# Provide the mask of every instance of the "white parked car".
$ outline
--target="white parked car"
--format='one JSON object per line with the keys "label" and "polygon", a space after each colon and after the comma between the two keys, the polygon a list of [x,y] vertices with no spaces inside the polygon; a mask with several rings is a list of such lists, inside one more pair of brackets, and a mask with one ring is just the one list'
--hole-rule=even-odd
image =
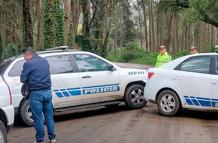
{"label": "white parked car", "polygon": [[158,110],[160,114],[167,116],[173,116],[177,114],[181,108],[185,108],[189,109],[210,110],[218,110],[218,53],[203,53],[205,54],[190,55],[179,58],[168,63],[159,68],[153,68],[148,70],[148,79],[144,91],[144,95],[146,99],[152,102],[157,104]]}
{"label": "white parked car", "polygon": [[[50,65],[50,68],[52,84],[53,104],[55,113],[65,111],[81,109],[93,107],[98,106],[112,106],[119,105],[123,100],[132,109],[142,108],[146,103],[143,92],[145,84],[147,77],[147,70],[121,68],[105,59],[92,53],[75,50],[59,50],[55,49],[38,53],[41,57],[45,57],[48,61]],[[6,63],[4,68],[2,74],[10,89],[12,97],[15,110],[25,124],[31,126],[33,121],[32,120],[32,115],[29,107],[26,101],[24,100],[20,90],[21,89],[20,74],[22,70],[25,61],[21,55],[11,60]]]}
{"label": "white parked car", "polygon": [[[7,143],[7,132],[9,128],[13,125],[14,121],[14,108],[12,104],[12,100],[11,93],[6,82],[5,81],[2,77],[1,75],[0,77],[0,87],[1,91],[0,98],[0,143]],[[1,64],[0,66],[1,68]]]}

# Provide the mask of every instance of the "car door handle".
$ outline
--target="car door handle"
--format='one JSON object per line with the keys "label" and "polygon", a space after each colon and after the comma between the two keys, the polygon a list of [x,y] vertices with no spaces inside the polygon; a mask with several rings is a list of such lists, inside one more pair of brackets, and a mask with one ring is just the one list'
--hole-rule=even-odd
{"label": "car door handle", "polygon": [[213,86],[214,85],[218,84],[218,81],[212,81]]}
{"label": "car door handle", "polygon": [[87,76],[82,76],[82,78],[91,78],[91,76],[85,75]]}
{"label": "car door handle", "polygon": [[175,76],[177,77],[173,77],[173,80],[181,80],[181,77],[179,76]]}

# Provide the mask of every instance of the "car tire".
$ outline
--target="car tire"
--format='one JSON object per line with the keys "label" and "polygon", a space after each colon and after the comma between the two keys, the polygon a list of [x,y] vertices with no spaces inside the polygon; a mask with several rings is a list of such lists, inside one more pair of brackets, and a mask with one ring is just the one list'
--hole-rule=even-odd
{"label": "car tire", "polygon": [[0,143],[7,143],[7,134],[6,129],[2,121],[0,121]]}
{"label": "car tire", "polygon": [[180,111],[181,105],[180,100],[176,93],[174,91],[170,90],[166,90],[162,91],[159,95],[157,99],[157,105],[159,114],[161,115],[171,117],[169,116],[174,116]]}
{"label": "car tire", "polygon": [[33,126],[33,121],[32,114],[30,108],[29,101],[27,100],[23,100],[20,105],[19,110],[19,115],[21,119],[24,124],[25,125],[30,127]]}
{"label": "car tire", "polygon": [[136,84],[134,85],[130,85],[132,86],[127,87],[126,92],[125,90],[124,100],[127,106],[131,109],[137,109],[142,108],[146,105],[147,101],[144,98],[144,87],[142,85]]}

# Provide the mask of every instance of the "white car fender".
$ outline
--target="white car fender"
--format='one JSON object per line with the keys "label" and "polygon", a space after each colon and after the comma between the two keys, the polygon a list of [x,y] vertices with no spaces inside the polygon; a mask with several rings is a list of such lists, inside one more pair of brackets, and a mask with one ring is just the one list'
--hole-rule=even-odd
{"label": "white car fender", "polygon": [[122,85],[121,92],[124,93],[126,88],[129,83],[136,82],[142,82],[146,83],[147,77],[147,72],[146,70],[136,69],[123,69],[120,74],[121,74],[121,80],[122,78],[121,85]]}

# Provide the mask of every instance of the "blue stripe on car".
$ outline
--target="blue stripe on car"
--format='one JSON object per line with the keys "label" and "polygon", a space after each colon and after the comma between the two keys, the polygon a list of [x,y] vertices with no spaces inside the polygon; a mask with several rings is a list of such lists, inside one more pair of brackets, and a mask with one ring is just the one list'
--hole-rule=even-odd
{"label": "blue stripe on car", "polygon": [[184,96],[185,100],[186,101],[188,105],[198,106],[207,107],[218,107],[218,99],[205,98],[201,97],[188,96]]}
{"label": "blue stripe on car", "polygon": [[77,96],[81,95],[94,94],[107,92],[111,92],[118,91],[120,90],[120,88],[119,84],[110,84],[108,85],[92,86],[87,87],[75,88],[63,89],[57,90],[53,90],[59,99],[60,98],[64,97]]}

